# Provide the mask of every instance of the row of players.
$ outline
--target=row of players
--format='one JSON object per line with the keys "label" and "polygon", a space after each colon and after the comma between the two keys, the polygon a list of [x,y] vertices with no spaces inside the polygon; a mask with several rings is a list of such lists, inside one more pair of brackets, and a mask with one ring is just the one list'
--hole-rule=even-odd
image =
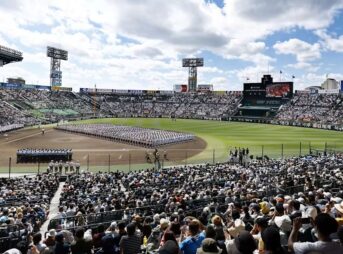
{"label": "row of players", "polygon": [[73,162],[75,161],[65,161],[67,162],[59,161],[55,161],[54,163],[53,159],[48,165],[47,173],[58,173],[62,174],[64,168],[66,174],[67,173],[80,173],[80,169],[81,165],[80,165],[79,161]]}

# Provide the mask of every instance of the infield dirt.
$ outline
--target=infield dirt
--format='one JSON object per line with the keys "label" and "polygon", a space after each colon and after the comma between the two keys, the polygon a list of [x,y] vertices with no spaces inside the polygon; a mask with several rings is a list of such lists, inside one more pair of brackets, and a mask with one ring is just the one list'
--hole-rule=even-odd
{"label": "infield dirt", "polygon": [[[63,148],[73,149],[73,160],[78,161],[83,165],[87,164],[95,166],[102,166],[115,165],[124,165],[130,162],[132,164],[139,164],[146,163],[146,152],[152,152],[152,150],[123,143],[119,143],[108,140],[82,135],[69,133],[57,130],[51,128],[46,130],[44,136],[38,128],[33,129],[24,129],[11,132],[6,135],[1,135],[0,140],[0,168],[4,168],[8,167],[10,156],[12,159],[12,167],[19,168],[25,168],[33,164],[16,164],[16,150],[23,148],[35,148],[39,149],[46,148],[50,148],[54,149]],[[183,161],[186,157],[189,158],[198,154],[204,150],[207,144],[204,140],[197,137],[194,141],[164,146],[159,149],[162,158],[164,151],[166,151],[168,161],[173,162]],[[44,170],[46,165],[41,165]]]}

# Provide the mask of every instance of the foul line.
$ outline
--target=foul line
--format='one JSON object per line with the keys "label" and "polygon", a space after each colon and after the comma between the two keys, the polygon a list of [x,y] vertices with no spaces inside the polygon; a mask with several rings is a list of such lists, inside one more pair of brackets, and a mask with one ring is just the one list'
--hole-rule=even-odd
{"label": "foul line", "polygon": [[[0,144],[1,145],[10,143],[18,141],[31,137],[38,135],[42,135],[42,134],[41,132],[37,132],[39,133],[31,134],[30,135],[15,139],[11,140],[5,142]],[[45,133],[52,131],[53,130],[46,130]]]}

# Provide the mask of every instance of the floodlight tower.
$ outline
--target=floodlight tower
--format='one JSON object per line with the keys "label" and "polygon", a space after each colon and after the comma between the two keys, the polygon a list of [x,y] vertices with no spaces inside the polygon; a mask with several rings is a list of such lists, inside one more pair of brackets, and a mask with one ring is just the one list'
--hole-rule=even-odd
{"label": "floodlight tower", "polygon": [[51,87],[56,86],[61,86],[62,84],[62,71],[60,70],[61,60],[68,60],[68,52],[64,50],[51,47],[47,46],[47,56],[51,58],[50,71],[50,83]]}
{"label": "floodlight tower", "polygon": [[189,67],[188,86],[188,91],[191,92],[195,92],[197,89],[197,67],[201,67],[204,66],[204,59],[202,58],[185,58],[183,59],[182,60],[182,66],[185,67]]}

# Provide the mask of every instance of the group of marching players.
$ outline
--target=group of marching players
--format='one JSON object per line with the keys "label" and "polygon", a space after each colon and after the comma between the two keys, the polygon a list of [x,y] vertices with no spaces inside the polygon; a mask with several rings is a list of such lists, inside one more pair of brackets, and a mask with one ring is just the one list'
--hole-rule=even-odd
{"label": "group of marching players", "polygon": [[51,160],[49,164],[48,163],[47,173],[58,173],[62,174],[64,169],[64,173],[67,174],[72,174],[74,173],[79,174],[80,172],[80,165],[79,161],[73,162],[75,161],[64,161],[66,162],[60,161],[55,161]]}
{"label": "group of marching players", "polygon": [[164,161],[169,161],[167,152],[165,149],[162,154],[160,153],[158,149],[155,148],[153,152],[151,153],[148,152],[150,151],[146,151],[146,162],[154,164],[154,168],[156,169],[160,169],[163,164]]}
{"label": "group of marching players", "polygon": [[72,124],[68,125],[59,125],[56,129],[83,134],[90,135],[102,138],[107,138],[113,140],[113,141],[129,143],[129,144],[134,145],[146,147],[157,147],[163,145],[175,143],[179,143],[192,140],[194,139],[194,135],[183,133],[155,129],[151,129],[136,127],[126,126],[122,126],[107,124],[83,124],[77,125]]}
{"label": "group of marching players", "polygon": [[56,160],[69,161],[72,159],[72,149],[37,149],[25,148],[23,149],[19,149],[17,152],[17,163],[27,163],[44,162],[48,162],[52,160]]}
{"label": "group of marching players", "polygon": [[22,124],[8,124],[10,125],[6,125],[0,126],[0,133],[4,133],[10,131],[16,130],[24,127],[24,125]]}

